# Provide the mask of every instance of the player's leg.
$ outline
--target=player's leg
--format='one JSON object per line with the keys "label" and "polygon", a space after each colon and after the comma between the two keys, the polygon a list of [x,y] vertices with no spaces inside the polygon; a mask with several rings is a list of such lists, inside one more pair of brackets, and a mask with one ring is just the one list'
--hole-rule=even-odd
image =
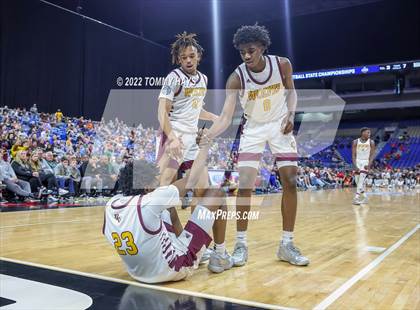
{"label": "player's leg", "polygon": [[236,222],[237,229],[236,240],[232,257],[233,257],[235,266],[242,266],[247,262],[248,258],[247,233],[248,223],[248,219],[243,216],[244,212],[249,213],[251,205],[251,198],[258,170],[261,157],[266,144],[266,135],[264,126],[247,123],[243,134],[240,139],[238,162],[239,178],[238,190],[236,200],[237,221]]}
{"label": "player's leg", "polygon": [[[182,134],[182,140],[184,147],[184,161],[181,165],[180,169],[184,170],[186,173],[185,178],[188,179],[190,175],[190,171],[194,161],[200,151],[196,142],[196,134]],[[199,199],[205,196],[206,191],[209,187],[208,172],[207,167],[204,167],[199,179],[193,191],[193,196],[192,200],[190,204],[191,208],[191,213],[193,213],[197,204]],[[212,252],[212,250],[209,246],[205,251],[201,258],[200,263],[204,263],[204,262],[209,260]],[[213,236],[215,236],[215,229],[213,225]],[[218,246],[217,241],[215,237],[215,246]]]}
{"label": "player's leg", "polygon": [[356,188],[356,192],[352,203],[355,205],[360,205],[360,190],[359,186],[360,182],[359,183],[360,177],[360,172],[356,172],[355,177]]}
{"label": "player's leg", "polygon": [[[248,218],[242,216],[244,213],[249,214],[251,207],[251,197],[257,175],[257,169],[253,167],[240,166],[239,169],[239,179],[238,190],[236,200],[236,206],[237,216],[236,227],[237,229],[235,246],[232,254],[235,266],[243,266],[247,262],[248,258],[247,232],[248,226]],[[255,162],[255,166],[259,165],[259,162]]]}
{"label": "player's leg", "polygon": [[208,268],[211,272],[219,273],[231,268],[234,262],[232,257],[228,253],[226,250],[225,241],[226,234],[227,216],[227,207],[225,201],[225,194],[220,188],[214,189],[206,189],[204,199],[200,200],[200,205],[212,205],[216,207],[215,214],[215,220],[213,226],[214,250],[210,252]]}
{"label": "player's leg", "polygon": [[[364,169],[361,172],[360,170],[358,189],[360,193],[360,199],[361,197],[360,203],[362,204],[366,204],[368,201],[366,194],[366,180],[368,171]],[[363,167],[365,168],[367,165],[367,163],[362,163],[364,164]]]}
{"label": "player's leg", "polygon": [[[220,212],[226,210],[224,194],[220,189],[208,189],[191,215],[190,219],[186,225],[178,240],[182,242],[188,249],[184,259],[193,261],[195,266],[198,264],[205,250],[211,242],[210,232],[215,225],[215,237],[220,244],[224,245],[225,232],[226,228],[226,217],[220,216]],[[224,247],[213,252],[210,258],[209,269],[214,272],[220,272],[229,269],[233,266],[233,260]]]}
{"label": "player's leg", "polygon": [[367,175],[367,171],[365,169],[365,165],[366,167],[367,163],[360,161],[357,162],[357,166],[359,169],[359,173],[356,177],[355,182],[356,180],[356,193],[353,202],[353,204],[359,205],[364,202],[361,197],[364,196],[365,189],[364,186]]}
{"label": "player's leg", "polygon": [[159,182],[160,186],[165,186],[169,185],[174,182],[176,178],[179,165],[179,163],[175,160],[169,157],[169,154],[165,153],[161,157],[158,163],[159,168],[160,172]]}
{"label": "player's leg", "polygon": [[[296,186],[297,168],[296,166],[282,166],[279,170],[281,181],[283,188],[283,193],[282,197],[281,206],[283,221],[283,230],[286,232],[293,232],[296,219],[297,207],[297,190]],[[283,241],[288,241],[283,235]]]}
{"label": "player's leg", "polygon": [[294,246],[293,237],[294,239],[294,228],[296,220],[297,208],[297,190],[296,186],[297,168],[294,164],[294,162],[283,162],[284,166],[280,165],[279,169],[283,190],[281,205],[283,224],[282,240],[281,240],[277,254],[277,256],[280,260],[289,262],[291,264],[303,266],[309,264],[309,259],[303,256],[298,248]]}
{"label": "player's leg", "polygon": [[[190,203],[191,210],[191,214],[193,213],[197,205],[199,200],[205,196],[206,191],[209,187],[208,178],[208,172],[207,167],[205,167],[197,183],[196,187],[193,191],[193,195],[192,199]],[[211,247],[208,247],[205,251],[200,260],[200,264],[205,262],[209,260],[211,255],[212,251]],[[185,162],[180,166],[186,170],[187,168],[185,178],[188,179],[190,175],[191,168],[193,160]],[[215,235],[214,230],[214,225],[213,228],[213,236]]]}
{"label": "player's leg", "polygon": [[309,265],[309,260],[301,254],[298,248],[294,246],[293,237],[294,239],[294,228],[296,220],[297,208],[297,173],[298,169],[297,160],[298,159],[296,143],[295,139],[292,134],[284,135],[281,132],[280,127],[276,133],[269,142],[270,147],[276,158],[277,164],[279,168],[280,177],[283,188],[281,206],[283,225],[282,239],[278,248],[277,256],[280,260],[288,262],[295,265]]}
{"label": "player's leg", "polygon": [[[168,141],[166,136],[163,132],[159,138],[159,144],[156,151],[157,155],[157,159],[159,170],[159,182],[160,186],[165,186],[169,185],[175,181],[180,163],[175,159],[170,157],[167,150],[168,146]],[[184,159],[179,159],[182,160]]]}
{"label": "player's leg", "polygon": [[[209,188],[208,171],[207,167],[205,167],[201,175],[196,187],[193,191],[193,196],[192,200],[190,204],[191,208],[191,213],[193,213],[197,205],[200,198],[204,197],[207,189]],[[211,255],[213,251],[212,247],[208,247],[201,258],[200,264],[205,262],[209,260]],[[218,239],[216,236],[215,226],[213,226],[213,233],[214,243],[215,243],[213,248],[220,248],[221,244],[222,243],[218,243]],[[190,170],[188,170],[186,174],[187,179],[189,176]],[[223,239],[223,247],[224,245],[224,237]]]}

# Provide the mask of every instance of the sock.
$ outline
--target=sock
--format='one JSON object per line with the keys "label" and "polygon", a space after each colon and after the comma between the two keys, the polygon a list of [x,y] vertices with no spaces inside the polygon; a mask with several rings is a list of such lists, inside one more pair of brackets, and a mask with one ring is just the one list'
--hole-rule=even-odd
{"label": "sock", "polygon": [[225,252],[225,243],[220,244],[216,244],[215,242],[214,247],[214,249],[216,253],[223,255]]}
{"label": "sock", "polygon": [[247,232],[245,231],[237,231],[236,240],[237,243],[241,243],[245,245],[247,245]]}
{"label": "sock", "polygon": [[283,231],[282,236],[282,243],[285,244],[292,243],[293,241],[294,232],[292,231]]}

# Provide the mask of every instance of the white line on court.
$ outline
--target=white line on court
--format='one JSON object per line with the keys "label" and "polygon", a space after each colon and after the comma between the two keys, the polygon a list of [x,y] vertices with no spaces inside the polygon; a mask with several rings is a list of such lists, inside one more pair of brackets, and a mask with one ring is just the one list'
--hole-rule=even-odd
{"label": "white line on court", "polygon": [[413,229],[406,234],[379,256],[370,263],[342,285],[316,306],[312,310],[318,310],[325,309],[333,303],[340,297],[357,282],[368,273],[382,262],[383,260],[400,246],[414,234],[420,228],[420,224],[417,224]]}
{"label": "white line on court", "polygon": [[57,267],[24,261],[9,258],[1,257],[0,256],[0,260],[41,268],[74,274],[83,276],[93,278],[125,284],[132,285],[144,288],[173,293],[187,295],[196,297],[216,300],[230,303],[234,303],[253,307],[257,307],[267,309],[290,310],[296,310],[295,308],[291,308],[268,304],[244,300],[209,294],[185,290],[171,288],[155,285],[146,284],[134,281],[125,280],[89,273]]}
{"label": "white line on court", "polygon": [[27,224],[23,224],[7,226],[1,226],[0,229],[9,228],[21,227],[30,226],[41,225],[54,224],[65,223],[82,222],[88,222],[90,221],[82,220],[70,220],[68,221],[63,221],[47,222],[35,223]]}

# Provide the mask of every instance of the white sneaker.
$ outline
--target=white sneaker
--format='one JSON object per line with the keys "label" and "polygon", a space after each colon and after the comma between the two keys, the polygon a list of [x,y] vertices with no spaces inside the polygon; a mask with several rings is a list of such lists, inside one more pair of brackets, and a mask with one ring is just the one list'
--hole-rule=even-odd
{"label": "white sneaker", "polygon": [[64,189],[59,188],[58,192],[59,196],[63,196],[69,193],[70,192]]}
{"label": "white sneaker", "polygon": [[201,264],[209,260],[211,256],[211,255],[214,251],[213,249],[209,248],[208,248],[204,251],[203,255],[200,260],[199,264]]}
{"label": "white sneaker", "polygon": [[233,251],[232,256],[234,262],[234,266],[241,266],[245,265],[248,259],[248,248],[245,244],[241,243],[236,243]]}
{"label": "white sneaker", "polygon": [[300,251],[297,247],[294,246],[292,242],[285,244],[281,241],[280,244],[279,248],[277,252],[277,256],[279,260],[286,261],[293,265],[304,266],[309,265],[309,259],[302,255]]}
{"label": "white sneaker", "polygon": [[210,256],[208,267],[209,270],[215,273],[220,273],[231,268],[233,268],[232,267],[234,263],[232,256],[229,255],[227,251],[222,255],[220,254],[215,251],[213,251],[213,252]]}
{"label": "white sneaker", "polygon": [[48,203],[55,203],[59,201],[58,199],[50,195],[49,195],[47,199]]}
{"label": "white sneaker", "polygon": [[367,204],[368,203],[368,199],[367,196],[363,196],[365,197],[360,201],[360,204]]}

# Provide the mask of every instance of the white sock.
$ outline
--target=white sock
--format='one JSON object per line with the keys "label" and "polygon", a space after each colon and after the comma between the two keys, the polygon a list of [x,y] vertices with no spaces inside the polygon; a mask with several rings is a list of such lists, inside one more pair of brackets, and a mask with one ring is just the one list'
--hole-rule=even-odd
{"label": "white sock", "polygon": [[241,243],[245,245],[247,245],[247,231],[237,231],[236,237],[236,241],[237,243]]}
{"label": "white sock", "polygon": [[225,252],[225,243],[220,244],[216,244],[215,242],[214,247],[214,249],[216,253],[223,255]]}
{"label": "white sock", "polygon": [[285,244],[292,243],[293,241],[294,232],[292,231],[283,231],[282,236],[282,243]]}

